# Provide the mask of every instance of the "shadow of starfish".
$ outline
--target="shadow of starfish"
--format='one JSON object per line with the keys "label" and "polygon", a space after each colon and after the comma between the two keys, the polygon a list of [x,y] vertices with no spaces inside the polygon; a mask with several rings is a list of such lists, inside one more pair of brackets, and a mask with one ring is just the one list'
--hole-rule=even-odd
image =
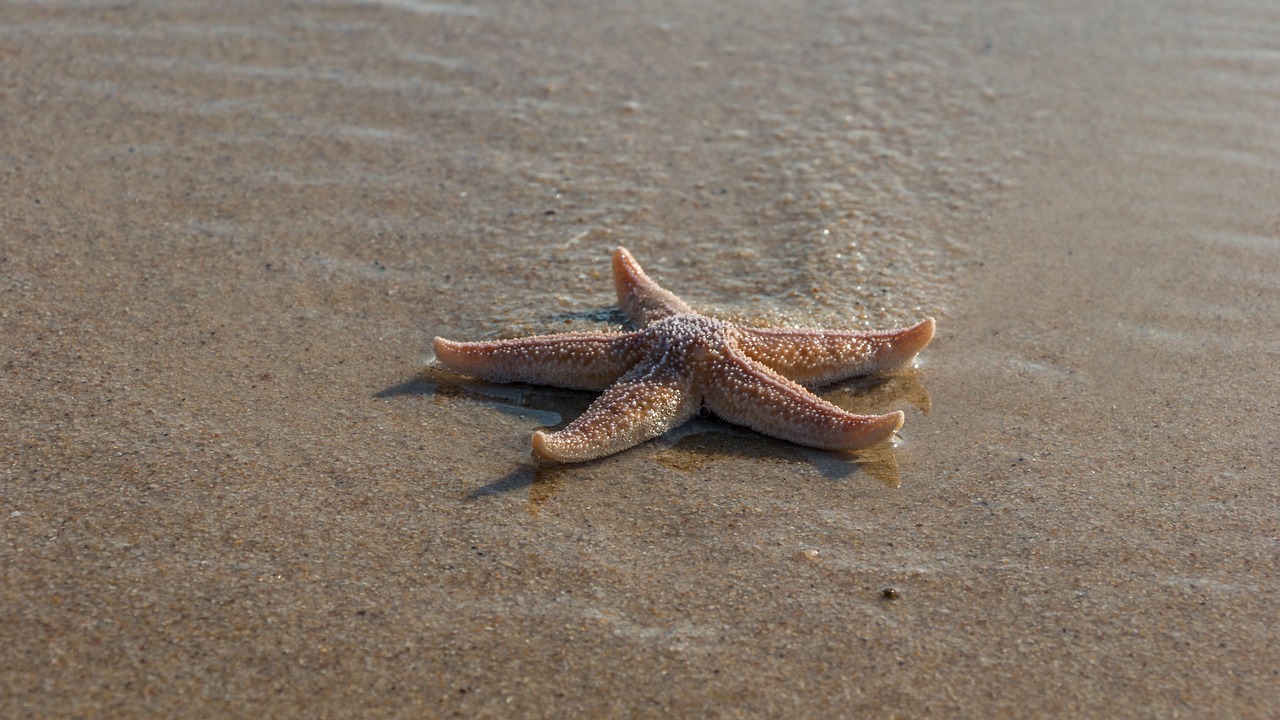
{"label": "shadow of starfish", "polygon": [[[731,425],[711,416],[703,416],[672,431],[656,442],[665,446],[655,456],[655,460],[670,468],[689,473],[718,460],[731,458],[810,464],[829,480],[845,480],[862,471],[890,489],[900,487],[901,479],[895,455],[887,444],[855,452],[829,451],[798,446]],[[525,384],[487,383],[427,365],[413,377],[376,393],[375,398],[406,396],[464,397],[484,402],[500,411],[533,418],[552,428],[565,423],[563,418],[577,416],[591,401],[590,393],[552,389]],[[824,394],[831,401],[854,412],[905,400],[928,416],[932,402],[915,368],[888,375],[858,378]],[[529,510],[536,517],[542,506],[563,488],[566,473],[610,461],[609,456],[573,467],[534,461],[520,463],[506,475],[469,492],[466,497],[472,499],[530,489]]]}

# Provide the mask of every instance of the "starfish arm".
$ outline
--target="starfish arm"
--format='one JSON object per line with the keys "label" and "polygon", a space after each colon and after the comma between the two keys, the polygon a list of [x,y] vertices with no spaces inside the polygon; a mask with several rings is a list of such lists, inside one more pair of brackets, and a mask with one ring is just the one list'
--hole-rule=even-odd
{"label": "starfish arm", "polygon": [[619,306],[636,327],[644,327],[658,320],[675,315],[693,313],[692,309],[678,297],[649,278],[635,259],[625,248],[619,246],[613,253],[612,267]]}
{"label": "starfish arm", "polygon": [[448,369],[496,382],[520,382],[583,390],[600,390],[608,387],[641,359],[644,349],[640,333],[575,332],[487,342],[456,342],[438,337],[433,340],[436,359]]}
{"label": "starfish arm", "polygon": [[801,386],[742,354],[731,351],[704,369],[704,402],[713,413],[732,423],[744,425],[764,434],[803,445],[826,449],[859,450],[885,441],[903,425],[904,415],[899,411],[877,416],[852,414],[814,395]]}
{"label": "starfish arm", "polygon": [[822,385],[857,376],[896,369],[907,365],[933,338],[935,326],[933,318],[927,319],[909,328],[866,333],[791,329],[768,329],[741,327],[735,333],[739,348],[750,358],[803,385]]}
{"label": "starfish arm", "polygon": [[688,377],[667,366],[651,361],[636,367],[594,401],[582,415],[560,431],[552,433],[536,432],[531,440],[535,453],[544,459],[562,462],[582,462],[615,453],[660,435],[690,418],[699,408],[698,399],[689,392],[690,383]]}

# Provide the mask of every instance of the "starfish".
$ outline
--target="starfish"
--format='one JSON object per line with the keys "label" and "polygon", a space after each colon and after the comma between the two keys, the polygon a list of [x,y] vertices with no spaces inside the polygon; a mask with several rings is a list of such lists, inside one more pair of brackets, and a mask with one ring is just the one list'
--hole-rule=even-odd
{"label": "starfish", "polygon": [[905,329],[862,333],[807,329],[771,329],[748,327],[696,313],[681,299],[652,280],[624,247],[615,249],[611,263],[620,308],[637,330],[630,332],[573,332],[485,342],[456,342],[437,337],[433,343],[437,362],[452,370],[496,382],[520,382],[603,392],[582,415],[558,432],[536,432],[532,438],[533,450],[542,459],[561,462],[580,462],[616,453],[658,436],[706,408],[723,419],[796,444],[826,449],[857,450],[888,440],[905,422],[901,410],[882,415],[854,415],[812,394],[804,388],[904,367],[932,340],[935,325],[932,317]]}

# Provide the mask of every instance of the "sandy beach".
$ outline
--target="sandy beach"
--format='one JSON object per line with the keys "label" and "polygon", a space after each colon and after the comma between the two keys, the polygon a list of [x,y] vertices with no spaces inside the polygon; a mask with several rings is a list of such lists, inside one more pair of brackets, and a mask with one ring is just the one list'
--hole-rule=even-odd
{"label": "sandy beach", "polygon": [[[0,717],[329,717],[1270,718],[1280,710],[1280,340],[1280,10],[1262,0],[1002,3],[532,2],[309,1],[290,3],[0,2],[0,599]],[[608,255],[625,244],[654,278],[709,314],[764,325],[876,329],[937,317],[939,333],[913,370],[824,389],[821,395],[854,412],[906,412],[899,440],[856,456],[801,448],[705,417],[644,445],[592,463],[550,466],[530,456],[531,433],[576,418],[593,393],[467,381],[425,367],[434,335],[467,340],[619,327]]]}

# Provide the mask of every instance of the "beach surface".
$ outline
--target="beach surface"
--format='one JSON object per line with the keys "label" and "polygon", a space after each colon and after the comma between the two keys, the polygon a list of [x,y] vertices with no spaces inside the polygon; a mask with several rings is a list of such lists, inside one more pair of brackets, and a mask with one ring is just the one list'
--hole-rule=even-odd
{"label": "beach surface", "polygon": [[[1262,0],[1014,3],[547,1],[523,2],[0,2],[0,717],[133,717],[1275,717],[1280,692],[1280,124],[1280,9]],[[856,456],[800,448],[704,417],[643,446],[588,464],[555,466],[531,458],[531,433],[573,420],[594,394],[470,381],[430,369],[432,337],[471,340],[620,326],[607,259],[624,244],[656,280],[711,315],[765,325],[876,329],[937,317],[939,333],[913,370],[824,389],[822,395],[855,412],[907,412],[899,440]]]}

